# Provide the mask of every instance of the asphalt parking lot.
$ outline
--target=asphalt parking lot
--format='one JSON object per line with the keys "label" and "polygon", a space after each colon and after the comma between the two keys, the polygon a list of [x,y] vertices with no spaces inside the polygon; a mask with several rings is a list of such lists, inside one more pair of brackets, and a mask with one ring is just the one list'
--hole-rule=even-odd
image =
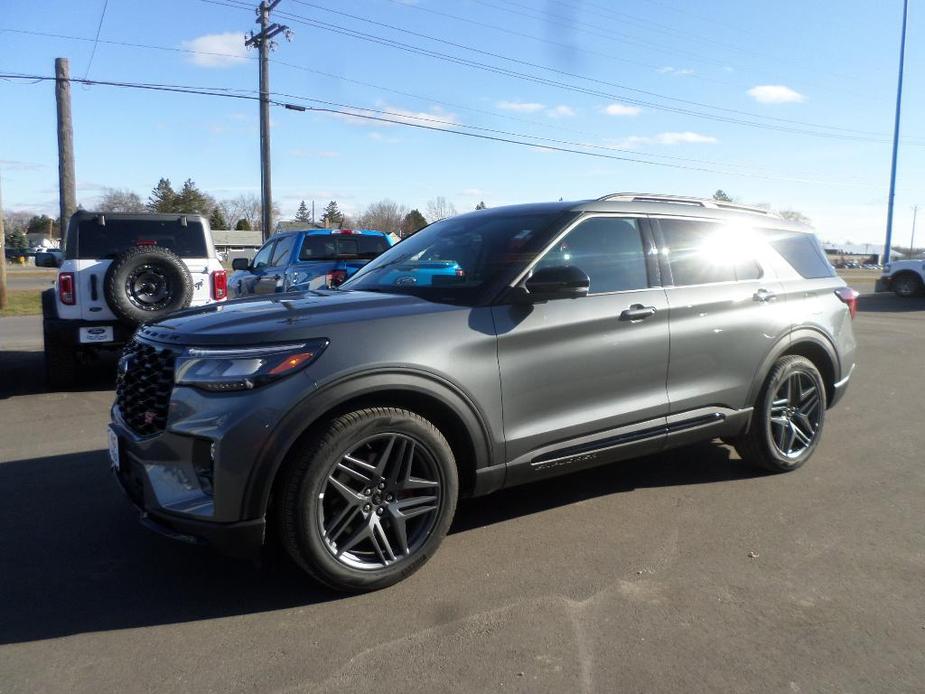
{"label": "asphalt parking lot", "polygon": [[108,474],[105,430],[113,387],[106,363],[94,370],[84,391],[46,393],[41,381],[40,320],[33,317],[0,320],[0,692],[196,691],[557,692],[922,692],[925,679],[925,407],[925,299],[864,296],[855,326],[860,343],[859,366],[844,401],[830,413],[821,447],[807,466],[787,476],[759,473],[739,463],[734,452],[716,442],[462,502],[454,528],[435,558],[411,579],[376,594],[344,598],[318,588],[278,557],[258,567],[156,537],[141,528]]}

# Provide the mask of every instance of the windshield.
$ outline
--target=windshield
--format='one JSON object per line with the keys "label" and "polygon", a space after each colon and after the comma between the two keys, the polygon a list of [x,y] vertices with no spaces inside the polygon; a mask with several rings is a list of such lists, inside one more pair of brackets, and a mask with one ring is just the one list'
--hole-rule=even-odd
{"label": "windshield", "polygon": [[299,255],[299,261],[331,260],[347,258],[354,258],[369,259],[374,258],[389,247],[386,237],[379,235],[305,235]]}
{"label": "windshield", "polygon": [[414,294],[433,301],[471,305],[483,303],[503,283],[509,281],[533,259],[549,239],[549,233],[557,227],[562,215],[549,213],[523,214],[481,212],[447,219],[429,226],[395,246],[367,265],[343,285],[340,289]]}

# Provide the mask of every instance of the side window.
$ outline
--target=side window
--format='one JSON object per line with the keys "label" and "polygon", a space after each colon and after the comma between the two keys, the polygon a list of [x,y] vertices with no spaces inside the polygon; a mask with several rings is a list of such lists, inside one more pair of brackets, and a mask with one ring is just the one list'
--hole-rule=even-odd
{"label": "side window", "polygon": [[253,259],[252,266],[254,270],[259,270],[269,265],[270,260],[276,241],[270,241],[260,249]]}
{"label": "side window", "polygon": [[836,274],[815,236],[807,232],[796,232],[768,229],[763,231],[769,244],[803,277],[808,279],[830,277]]}
{"label": "side window", "polygon": [[759,279],[764,275],[760,265],[752,258],[744,258],[738,260],[735,265],[735,272],[737,281],[755,280]]}
{"label": "side window", "polygon": [[590,293],[603,293],[647,288],[649,284],[647,275],[645,254],[641,234],[636,220],[622,218],[594,217],[579,224],[541,259],[537,267],[548,267],[562,265],[573,265],[584,271],[590,277]]}
{"label": "side window", "polygon": [[289,235],[281,238],[277,241],[275,250],[272,255],[272,260],[270,266],[275,267],[288,264],[294,242],[295,236]]}
{"label": "side window", "polygon": [[733,253],[730,253],[722,225],[716,223],[693,220],[660,220],[659,224],[664,242],[663,253],[667,254],[674,286],[694,285],[732,281],[736,280],[736,264]]}

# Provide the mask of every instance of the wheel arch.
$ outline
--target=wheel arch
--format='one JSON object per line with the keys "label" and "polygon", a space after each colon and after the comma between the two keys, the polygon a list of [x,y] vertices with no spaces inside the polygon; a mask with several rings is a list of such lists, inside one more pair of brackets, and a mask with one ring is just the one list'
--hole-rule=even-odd
{"label": "wheel arch", "polygon": [[459,473],[461,497],[474,491],[477,470],[489,466],[496,456],[491,431],[483,415],[468,396],[454,385],[431,374],[391,370],[346,378],[315,391],[300,403],[282,420],[268,440],[253,469],[242,504],[243,517],[260,517],[267,514],[282,468],[300,443],[313,435],[330,420],[347,412],[373,406],[390,406],[410,410],[432,421],[447,439],[453,451]]}
{"label": "wheel arch", "polygon": [[749,393],[748,403],[755,405],[762,388],[770,372],[777,360],[784,356],[793,355],[802,356],[810,360],[821,373],[825,387],[827,404],[832,402],[835,392],[835,384],[841,376],[840,362],[834,344],[823,332],[809,328],[802,328],[790,333],[779,341],[769,353],[758,370]]}

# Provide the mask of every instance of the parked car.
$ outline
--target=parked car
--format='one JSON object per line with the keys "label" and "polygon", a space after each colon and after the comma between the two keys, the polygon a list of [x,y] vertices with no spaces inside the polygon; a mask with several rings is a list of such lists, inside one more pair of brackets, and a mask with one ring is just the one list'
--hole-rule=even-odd
{"label": "parked car", "polygon": [[55,288],[42,293],[44,345],[47,381],[54,387],[68,387],[76,380],[79,364],[99,351],[121,347],[140,324],[159,321],[178,309],[223,301],[227,295],[226,273],[216,257],[207,218],[197,215],[155,214],[115,214],[78,211],[70,220]]}
{"label": "parked car", "polygon": [[908,298],[925,295],[925,258],[918,259],[896,260],[884,265],[882,274],[875,284],[875,292],[881,292],[893,291],[899,297]]}
{"label": "parked car", "polygon": [[[828,410],[843,396],[855,365],[854,315],[857,295],[836,275],[812,232],[770,214],[743,211],[708,200],[615,194],[598,200],[501,207],[442,220],[411,236],[370,262],[337,289],[248,299],[181,312],[157,324],[143,326],[123,354],[109,432],[111,464],[150,528],[239,555],[253,555],[272,532],[301,567],[320,581],[341,590],[369,590],[395,583],[417,570],[436,551],[453,518],[457,499],[718,437],[733,443],[745,461],[779,473],[803,466],[818,446]],[[433,283],[396,283],[394,270],[436,251],[463,271]],[[458,258],[445,257],[447,247],[460,249]]]}
{"label": "parked car", "polygon": [[384,232],[369,230],[333,229],[315,229],[317,230],[277,232],[257,253],[251,262],[243,258],[234,258],[232,267],[235,271],[230,278],[230,287],[235,298],[256,294],[268,294],[338,286],[367,263],[393,245],[393,236]]}

